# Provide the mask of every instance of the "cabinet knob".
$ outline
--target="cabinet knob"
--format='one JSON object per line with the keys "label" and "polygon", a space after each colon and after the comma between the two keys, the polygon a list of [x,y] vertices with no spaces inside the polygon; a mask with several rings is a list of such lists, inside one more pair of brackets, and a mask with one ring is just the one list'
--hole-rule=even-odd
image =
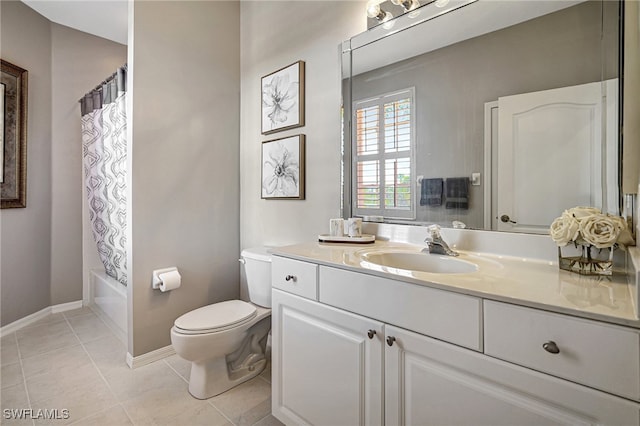
{"label": "cabinet knob", "polygon": [[558,354],[560,351],[556,343],[552,341],[545,342],[542,346],[546,351],[552,354]]}
{"label": "cabinet knob", "polygon": [[287,275],[285,278],[286,281],[292,281],[293,279],[294,283],[296,281],[296,277],[292,275]]}
{"label": "cabinet knob", "polygon": [[386,340],[387,344],[390,346],[392,346],[396,340],[396,338],[392,336],[388,336]]}
{"label": "cabinet knob", "polygon": [[376,334],[376,331],[372,329],[368,330],[367,334],[369,339],[373,339]]}

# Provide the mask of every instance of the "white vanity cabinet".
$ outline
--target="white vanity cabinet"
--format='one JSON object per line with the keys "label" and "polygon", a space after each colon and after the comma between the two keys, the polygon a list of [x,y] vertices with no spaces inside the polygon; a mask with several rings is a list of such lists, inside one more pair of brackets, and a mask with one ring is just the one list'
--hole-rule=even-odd
{"label": "white vanity cabinet", "polygon": [[275,416],[288,425],[383,425],[383,323],[316,303],[306,299],[274,289],[272,303],[272,409]]}
{"label": "white vanity cabinet", "polygon": [[498,360],[491,357],[396,327],[385,325],[386,335],[395,339],[392,346],[387,346],[385,353],[385,425],[454,425],[459,426],[506,425],[636,425],[640,424],[640,413],[638,405],[620,398],[525,368]]}
{"label": "white vanity cabinet", "polygon": [[[632,349],[630,356],[605,357],[602,359],[631,364],[608,366],[618,371],[627,371],[632,377],[614,388],[623,391],[627,399],[594,388],[593,383],[575,380],[576,372],[572,371],[569,377],[502,355],[503,341],[496,338],[496,322],[501,323],[493,302],[470,296],[309,262],[305,270],[316,267],[316,278],[306,277],[306,297],[287,289],[282,278],[293,274],[285,266],[291,259],[273,256],[274,278],[272,327],[272,408],[273,414],[287,425],[444,425],[587,425],[591,424],[640,425],[640,404],[631,400],[635,375],[633,358],[637,353],[637,330],[605,325],[624,332],[625,341],[614,348],[621,350]],[[501,304],[497,308],[522,309],[535,312],[539,310]],[[515,333],[526,334],[533,319]],[[486,340],[486,325],[491,326],[491,340]],[[512,324],[514,320],[508,315],[503,322]],[[487,350],[500,352],[489,357]],[[599,326],[596,321],[580,321]],[[583,377],[589,377],[589,371],[582,371]]]}
{"label": "white vanity cabinet", "polygon": [[488,300],[484,302],[485,354],[540,371],[544,372],[633,400],[640,401],[640,335],[638,330],[630,329],[533,309]]}

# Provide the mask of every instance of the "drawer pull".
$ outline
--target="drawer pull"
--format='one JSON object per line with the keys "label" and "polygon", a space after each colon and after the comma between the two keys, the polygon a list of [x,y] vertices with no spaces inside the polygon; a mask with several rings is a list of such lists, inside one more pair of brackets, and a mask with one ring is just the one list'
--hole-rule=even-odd
{"label": "drawer pull", "polygon": [[558,354],[560,351],[556,343],[552,341],[545,342],[542,346],[546,351],[552,354]]}
{"label": "drawer pull", "polygon": [[386,340],[386,341],[389,346],[393,346],[393,345],[396,340],[396,338],[392,336],[388,336]]}
{"label": "drawer pull", "polygon": [[292,275],[287,275],[285,278],[286,281],[292,281],[293,279],[294,283],[296,281],[296,277]]}
{"label": "drawer pull", "polygon": [[376,334],[376,331],[372,329],[368,330],[367,334],[369,339],[373,339]]}

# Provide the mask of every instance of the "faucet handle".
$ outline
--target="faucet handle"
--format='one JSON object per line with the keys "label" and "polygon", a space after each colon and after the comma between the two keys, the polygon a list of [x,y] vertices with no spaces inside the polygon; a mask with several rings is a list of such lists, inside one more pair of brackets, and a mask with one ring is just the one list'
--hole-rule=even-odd
{"label": "faucet handle", "polygon": [[434,224],[427,227],[427,235],[425,239],[424,240],[425,243],[432,243],[437,240],[441,239],[440,231],[441,227],[436,224]]}
{"label": "faucet handle", "polygon": [[451,249],[443,239],[440,233],[441,228],[438,224],[434,224],[427,227],[429,233],[425,239],[425,243],[427,243],[428,249],[424,249],[423,251],[428,250],[429,253],[442,254],[453,256],[458,256],[458,253]]}
{"label": "faucet handle", "polygon": [[441,238],[440,229],[441,231],[441,226],[437,224],[434,224],[427,227],[428,235],[431,239]]}

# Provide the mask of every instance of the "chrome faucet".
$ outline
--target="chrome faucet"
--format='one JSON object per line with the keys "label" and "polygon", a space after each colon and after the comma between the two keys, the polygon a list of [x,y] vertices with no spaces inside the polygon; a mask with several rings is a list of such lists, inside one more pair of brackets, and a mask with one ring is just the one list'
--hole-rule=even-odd
{"label": "chrome faucet", "polygon": [[448,245],[443,239],[440,233],[441,226],[435,224],[428,227],[427,228],[429,234],[424,241],[427,245],[427,248],[423,249],[422,252],[427,252],[431,254],[438,254],[450,256],[457,256],[460,254],[455,251],[451,249]]}

